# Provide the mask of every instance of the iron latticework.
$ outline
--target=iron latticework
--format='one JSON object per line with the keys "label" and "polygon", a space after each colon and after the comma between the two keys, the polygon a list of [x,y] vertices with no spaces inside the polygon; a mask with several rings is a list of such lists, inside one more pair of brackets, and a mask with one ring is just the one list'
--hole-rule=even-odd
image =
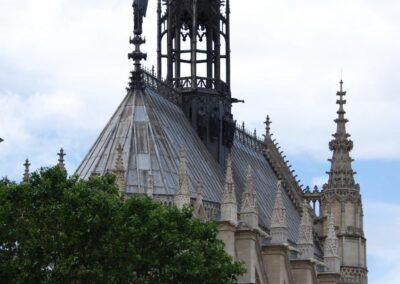
{"label": "iron latticework", "polygon": [[238,101],[231,98],[230,87],[230,60],[229,1],[225,3],[219,0],[172,0],[164,1],[158,0],[158,71],[157,75],[159,79],[164,75],[167,83],[182,94],[182,102],[181,106],[185,114],[200,137],[214,157],[223,165],[233,142],[235,126],[231,112],[231,103]]}

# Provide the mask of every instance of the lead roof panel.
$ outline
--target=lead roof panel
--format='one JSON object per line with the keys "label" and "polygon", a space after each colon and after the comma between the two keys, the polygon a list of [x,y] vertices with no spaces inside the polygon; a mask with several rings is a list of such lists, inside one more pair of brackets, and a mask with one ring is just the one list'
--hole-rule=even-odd
{"label": "lead roof panel", "polygon": [[[100,174],[114,171],[118,144],[123,147],[123,158],[125,174],[126,191],[130,193],[144,193],[149,186],[148,179],[149,172],[153,175],[153,186],[155,194],[164,195],[174,195],[176,188],[180,147],[184,147],[186,152],[189,187],[192,197],[196,197],[195,188],[199,180],[204,186],[204,200],[219,203],[222,199],[222,195],[224,184],[224,169],[215,161],[193,129],[180,107],[171,102],[151,89],[146,87],[145,91],[135,90],[127,94],[106,126],[76,171],[79,176],[86,179],[93,173]],[[269,229],[272,211],[274,203],[276,186],[278,180],[275,173],[261,152],[248,145],[239,139],[235,139],[231,151],[234,177],[236,185],[238,203],[240,202],[241,194],[244,187],[246,169],[249,164],[253,170],[254,185],[257,195],[260,225]],[[297,230],[300,220],[300,216],[285,191],[282,198],[287,211],[290,241],[297,241]]]}

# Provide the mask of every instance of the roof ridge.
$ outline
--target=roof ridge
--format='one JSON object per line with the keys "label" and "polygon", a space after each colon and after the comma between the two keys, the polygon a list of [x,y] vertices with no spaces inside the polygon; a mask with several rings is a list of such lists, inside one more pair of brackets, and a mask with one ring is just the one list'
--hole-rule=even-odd
{"label": "roof ridge", "polygon": [[244,123],[241,125],[236,124],[235,129],[235,139],[237,139],[257,152],[262,153],[269,163],[277,175],[279,179],[282,179],[286,185],[288,185],[288,194],[291,199],[294,203],[296,207],[300,212],[302,207],[301,192],[302,192],[301,187],[293,174],[294,170],[290,170],[290,166],[283,155],[283,151],[279,151],[280,147],[276,146],[279,145],[271,138],[272,134],[268,134],[268,139],[263,140],[257,136],[255,130],[253,133],[245,127]]}
{"label": "roof ridge", "polygon": [[282,180],[288,193],[290,198],[293,202],[299,212],[301,212],[302,208],[302,189],[300,184],[298,180],[296,179],[297,175],[293,175],[294,171],[290,169],[291,167],[288,160],[285,160],[286,156],[279,149],[281,148],[275,140],[273,140],[271,136],[274,135],[269,133],[269,126],[271,122],[268,120],[269,125],[266,126],[268,130],[263,143],[263,148],[262,150],[264,155],[269,162],[276,173],[279,179]]}
{"label": "roof ridge", "polygon": [[153,71],[147,68],[142,66],[141,68],[143,72],[143,77],[145,85],[151,89],[155,91],[161,96],[165,98],[171,102],[177,105],[181,105],[182,99],[182,94],[170,85],[165,82],[161,79],[157,78]]}

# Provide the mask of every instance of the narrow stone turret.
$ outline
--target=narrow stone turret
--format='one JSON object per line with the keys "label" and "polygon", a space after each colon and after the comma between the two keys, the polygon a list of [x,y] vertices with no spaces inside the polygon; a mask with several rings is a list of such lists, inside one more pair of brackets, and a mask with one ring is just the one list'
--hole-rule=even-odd
{"label": "narrow stone turret", "polygon": [[246,175],[246,179],[245,188],[242,195],[240,214],[240,220],[246,224],[251,228],[258,228],[258,218],[256,198],[256,194],[253,183],[252,170],[250,164],[247,169]]}
{"label": "narrow stone turret", "polygon": [[178,208],[182,208],[186,205],[190,205],[190,200],[189,187],[187,173],[186,156],[184,147],[181,147],[179,157],[180,160],[179,165],[178,178],[177,185],[177,189],[176,193],[174,197],[174,203]]}
{"label": "narrow stone turret", "polygon": [[266,120],[264,123],[265,123],[265,136],[264,134],[265,143],[267,143],[268,139],[271,139],[271,135],[270,131],[271,129],[271,125],[272,121],[270,119],[269,115],[267,115]]}
{"label": "narrow stone turret", "polygon": [[275,201],[274,208],[272,213],[270,235],[271,233],[271,243],[276,244],[282,244],[287,243],[288,235],[288,230],[286,214],[286,210],[283,205],[282,196],[282,182],[278,180]]}
{"label": "narrow stone turret", "polygon": [[334,222],[334,217],[331,213],[328,217],[328,233],[324,246],[324,260],[326,267],[327,272],[338,273],[340,273],[340,259],[338,253],[339,242],[335,231]]}
{"label": "narrow stone turret", "polygon": [[227,221],[233,224],[237,225],[237,202],[235,190],[235,186],[233,178],[232,167],[232,162],[229,154],[227,161],[226,170],[225,187],[224,185],[223,199],[221,205],[221,221]]}
{"label": "narrow stone turret", "polygon": [[31,164],[30,164],[28,159],[26,159],[24,165],[23,163],[24,167],[23,182],[25,183],[29,183],[30,171],[29,167],[30,167]]}
{"label": "narrow stone turret", "polygon": [[299,227],[299,237],[297,245],[297,247],[300,252],[300,259],[308,259],[313,258],[314,254],[313,235],[313,227],[310,216],[308,203],[305,200],[303,206],[303,211],[301,221]]}
{"label": "narrow stone turret", "polygon": [[202,220],[207,220],[207,215],[204,206],[203,201],[203,197],[204,189],[202,183],[199,181],[196,188],[197,196],[196,200],[194,204],[194,216]]}
{"label": "narrow stone turret", "polygon": [[66,155],[63,149],[64,148],[61,148],[59,153],[56,154],[59,156],[58,162],[58,166],[63,170],[65,170],[65,162],[64,158]]}
{"label": "narrow stone turret", "polygon": [[343,81],[340,81],[340,89],[337,93],[338,99],[336,102],[339,106],[337,113],[338,117],[334,120],[336,124],[336,130],[329,144],[329,149],[333,152],[330,160],[330,171],[326,172],[329,175],[328,182],[323,185],[323,190],[321,196],[321,210],[323,213],[323,236],[327,237],[329,233],[329,222],[330,214],[333,214],[337,228],[337,235],[339,245],[338,256],[341,261],[340,265],[341,279],[342,283],[367,283],[366,250],[366,242],[363,230],[362,201],[360,191],[360,187],[355,181],[354,177],[355,173],[352,168],[352,159],[349,154],[353,148],[353,143],[346,129],[346,125],[348,121],[345,117],[345,113],[344,106],[346,103],[345,97],[346,93],[343,89]]}
{"label": "narrow stone turret", "polygon": [[147,179],[146,192],[145,192],[148,197],[153,197],[154,191],[154,182],[153,175],[150,171],[150,173],[148,173]]}
{"label": "narrow stone turret", "polygon": [[329,148],[333,153],[331,161],[331,168],[328,173],[329,175],[328,186],[331,188],[338,188],[355,187],[354,175],[355,173],[352,168],[352,159],[350,156],[350,152],[353,148],[353,142],[349,139],[350,135],[346,132],[346,123],[349,121],[345,117],[344,105],[347,103],[344,97],[346,93],[343,89],[343,81],[340,81],[340,91],[337,92],[338,99],[336,103],[340,106],[337,112],[338,116],[335,120],[337,127],[335,134],[333,134],[334,139],[330,141]]}

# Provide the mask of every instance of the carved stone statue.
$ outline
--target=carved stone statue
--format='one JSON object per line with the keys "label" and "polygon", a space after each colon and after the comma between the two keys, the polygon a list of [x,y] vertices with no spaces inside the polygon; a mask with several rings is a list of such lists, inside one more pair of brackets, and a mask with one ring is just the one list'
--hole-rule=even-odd
{"label": "carved stone statue", "polygon": [[134,33],[138,35],[142,34],[142,29],[143,19],[146,15],[148,3],[148,0],[134,0],[133,4],[134,14]]}

